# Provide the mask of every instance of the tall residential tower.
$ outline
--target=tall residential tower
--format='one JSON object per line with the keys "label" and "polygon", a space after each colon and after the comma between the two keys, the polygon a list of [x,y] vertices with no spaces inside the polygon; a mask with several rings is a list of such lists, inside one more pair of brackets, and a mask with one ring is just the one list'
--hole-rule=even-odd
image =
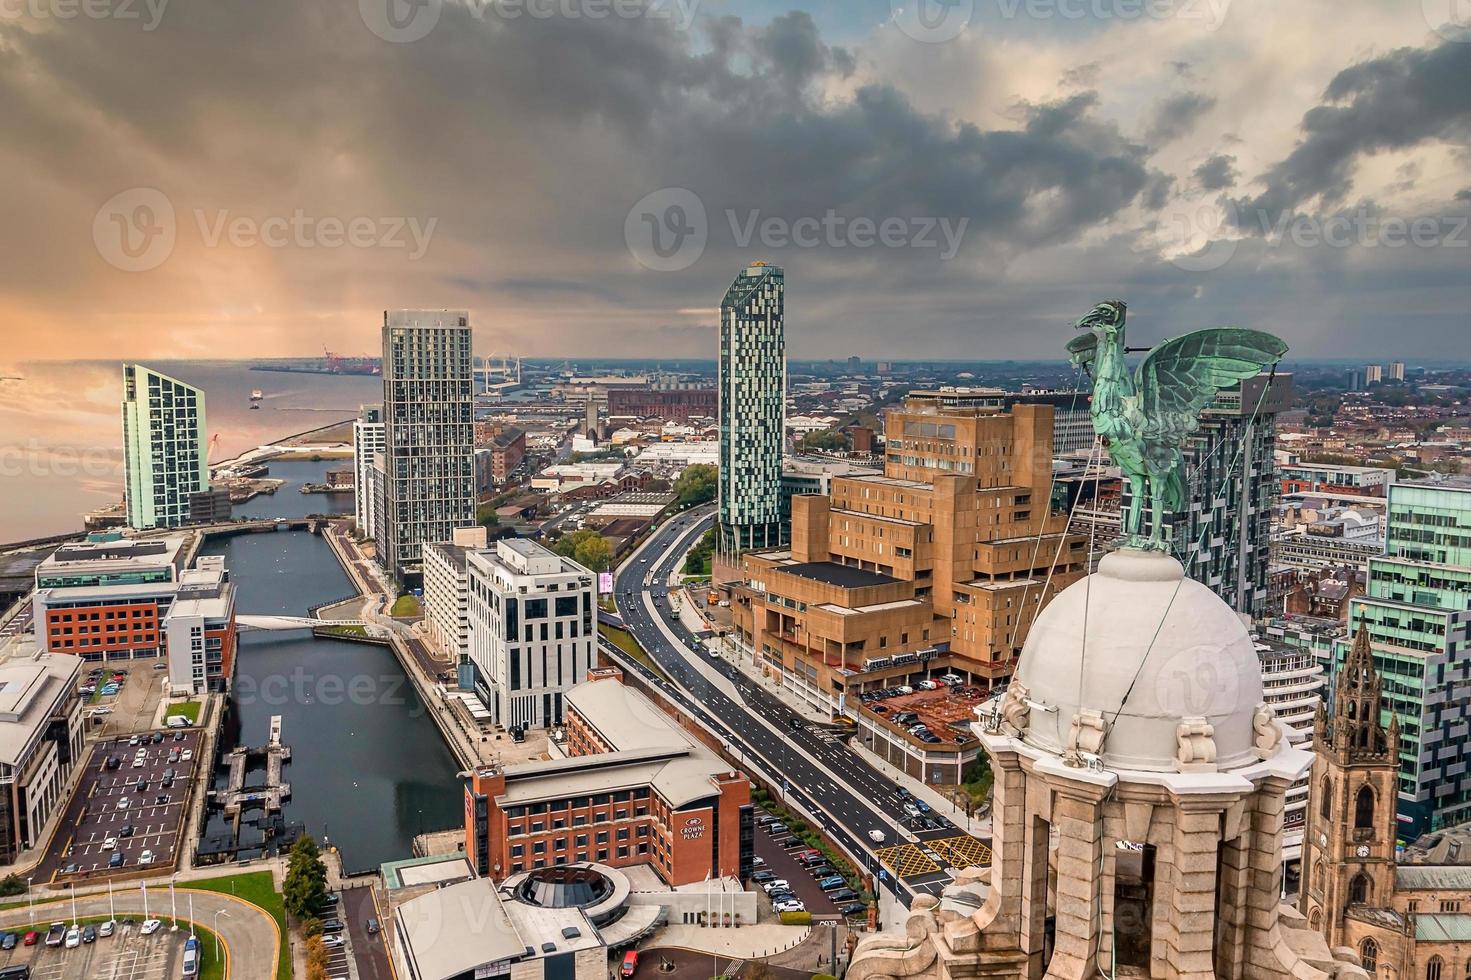
{"label": "tall residential tower", "polygon": [[385,311],[382,331],[384,404],[383,513],[376,515],[379,560],[400,584],[416,581],[421,574],[421,545],[451,539],[454,528],[474,524],[476,506],[474,462],[472,335],[467,311]]}
{"label": "tall residential tower", "polygon": [[749,548],[767,548],[779,545],[783,537],[780,492],[786,381],[784,326],[784,270],[758,261],[741,271],[722,299],[719,371],[720,451],[718,499],[721,550],[731,555]]}
{"label": "tall residential tower", "polygon": [[199,389],[140,365],[123,365],[124,394],[122,402],[125,490],[128,524],[135,529],[179,526],[190,520],[190,497],[209,490],[204,393]]}

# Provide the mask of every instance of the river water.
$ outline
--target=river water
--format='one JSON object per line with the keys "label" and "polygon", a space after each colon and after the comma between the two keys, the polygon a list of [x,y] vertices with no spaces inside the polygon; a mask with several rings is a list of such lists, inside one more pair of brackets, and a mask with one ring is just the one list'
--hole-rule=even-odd
{"label": "river water", "polygon": [[[294,754],[283,775],[293,789],[282,815],[342,849],[346,868],[365,871],[387,861],[411,856],[411,838],[422,830],[442,830],[462,823],[462,791],[456,777],[457,765],[399,663],[387,647],[314,639],[308,632],[248,632],[241,634],[231,721],[223,735],[222,746],[266,744],[271,715],[283,717],[283,740]],[[279,532],[213,540],[203,551],[224,556],[237,590],[238,613],[306,615],[310,607],[349,596],[355,591],[325,541],[307,532]],[[350,496],[299,494],[303,482],[319,482],[328,467],[343,465],[341,461],[271,463],[271,475],[289,481],[273,496],[260,496],[236,512],[242,516],[293,516],[350,509]],[[227,828],[222,817],[212,816],[206,834]]]}

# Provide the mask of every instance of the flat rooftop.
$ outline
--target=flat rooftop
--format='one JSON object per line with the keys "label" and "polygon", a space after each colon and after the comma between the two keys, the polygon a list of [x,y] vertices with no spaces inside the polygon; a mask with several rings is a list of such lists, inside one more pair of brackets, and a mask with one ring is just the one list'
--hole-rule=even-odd
{"label": "flat rooftop", "polygon": [[846,589],[854,589],[894,584],[900,580],[889,576],[855,567],[831,562],[807,562],[777,566],[772,570]]}

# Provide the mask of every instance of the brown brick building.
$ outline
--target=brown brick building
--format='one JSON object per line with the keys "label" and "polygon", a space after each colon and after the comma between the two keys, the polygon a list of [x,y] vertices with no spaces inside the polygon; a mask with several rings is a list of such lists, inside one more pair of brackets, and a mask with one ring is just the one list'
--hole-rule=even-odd
{"label": "brown brick building", "polygon": [[616,417],[656,417],[667,421],[688,422],[693,418],[714,418],[718,412],[718,400],[716,388],[661,389],[612,388],[608,392],[608,415]]}
{"label": "brown brick building", "polygon": [[591,861],[617,867],[647,863],[671,887],[751,871],[752,813],[748,780],[686,734],[641,694],[625,686],[616,668],[590,671],[589,680],[566,693],[566,759],[476,770],[465,785],[466,853],[478,874],[499,880],[525,870]]}
{"label": "brown brick building", "polygon": [[791,687],[820,708],[836,710],[839,697],[890,684],[916,670],[916,661],[932,661],[989,686],[1009,678],[1036,612],[1046,600],[1081,576],[1086,563],[1086,540],[1065,533],[1065,518],[1050,513],[1052,406],[1019,404],[1010,409],[941,406],[932,399],[913,398],[886,416],[887,443],[884,475],[834,477],[830,494],[793,497],[790,550],[747,553],[743,561],[743,583],[734,589],[733,620],[737,635]]}

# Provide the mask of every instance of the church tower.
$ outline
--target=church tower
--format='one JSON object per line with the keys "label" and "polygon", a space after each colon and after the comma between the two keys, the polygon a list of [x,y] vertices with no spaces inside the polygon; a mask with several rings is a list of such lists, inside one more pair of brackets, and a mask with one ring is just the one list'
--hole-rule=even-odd
{"label": "church tower", "polygon": [[1320,707],[1314,734],[1315,753],[1304,837],[1300,907],[1310,926],[1322,933],[1331,947],[1343,943],[1344,913],[1352,906],[1387,906],[1394,891],[1399,727],[1394,715],[1387,727],[1381,721],[1380,681],[1373,664],[1368,631],[1361,625],[1336,682],[1332,714]]}

